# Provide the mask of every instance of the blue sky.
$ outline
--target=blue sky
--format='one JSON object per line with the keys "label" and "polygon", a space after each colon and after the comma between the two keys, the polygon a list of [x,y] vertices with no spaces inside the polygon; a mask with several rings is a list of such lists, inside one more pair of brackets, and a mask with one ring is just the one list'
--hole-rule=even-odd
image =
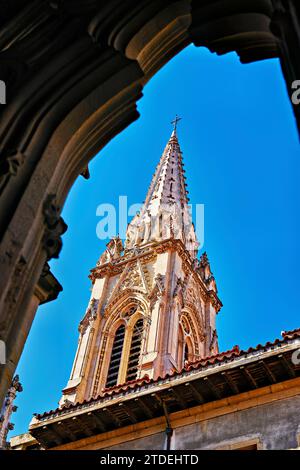
{"label": "blue sky", "polygon": [[217,320],[220,349],[225,350],[238,343],[242,349],[280,337],[280,331],[299,327],[298,286],[300,258],[298,244],[300,228],[299,219],[299,184],[300,176],[299,143],[294,119],[278,60],[270,60],[242,66],[234,53],[219,58],[204,49],[190,46],[179,54],[156,75],[144,89],[144,96],[137,105],[142,116],[105,147],[90,164],[91,179],[87,181],[79,176],[67,200],[62,214],[69,228],[63,239],[63,247],[60,258],[51,262],[52,271],[63,285],[64,290],[56,301],[43,306],[38,311],[18,369],[24,389],[15,402],[20,407],[13,417],[15,428],[11,435],[26,432],[33,413],[55,408],[68,379],[76,349],[78,338],[78,324],[84,314],[90,295],[89,270],[94,267],[107,242],[96,237],[97,206],[102,203],[110,203],[118,206],[119,195],[127,195],[129,204],[143,201],[154,170],[172,130],[170,122],[177,113],[184,118],[179,122],[178,134],[185,164],[188,187],[192,204],[201,203],[205,205],[205,245],[217,283],[220,297],[224,305]]}

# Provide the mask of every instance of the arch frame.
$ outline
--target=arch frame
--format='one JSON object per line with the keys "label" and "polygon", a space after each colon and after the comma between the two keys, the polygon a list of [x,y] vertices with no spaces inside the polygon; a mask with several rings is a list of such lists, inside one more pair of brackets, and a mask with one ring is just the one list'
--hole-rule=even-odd
{"label": "arch frame", "polygon": [[[134,325],[138,319],[147,317],[149,310],[145,296],[138,292],[134,293],[134,289],[121,294],[117,301],[113,306],[113,308],[109,310],[109,314],[103,317],[104,323],[101,329],[101,340],[96,362],[95,369],[94,380],[91,388],[92,392],[92,396],[100,395],[105,387],[106,380],[111,354],[115,333],[120,324],[125,324],[125,334],[120,367],[118,378],[118,384],[124,383],[126,380],[127,365],[133,329]],[[138,308],[133,314],[127,317],[122,314],[134,306]]]}
{"label": "arch frame", "polygon": [[[191,304],[185,304],[181,309],[179,321],[182,326],[186,337],[190,337],[190,343],[192,347],[193,355],[193,360],[197,360],[204,355],[205,347],[205,325],[201,324],[197,310],[195,306]],[[182,318],[186,318],[190,328],[189,334],[185,333],[182,323]]]}
{"label": "arch frame", "polygon": [[[1,271],[0,288],[0,334],[7,347],[7,365],[0,370],[0,401],[4,396],[12,378],[40,300],[37,293],[44,280],[43,271],[51,258],[59,256],[62,235],[66,228],[60,214],[67,195],[79,174],[87,175],[87,163],[107,142],[137,118],[136,102],[141,98],[143,86],[164,64],[190,43],[205,47],[218,54],[236,51],[243,63],[274,57],[280,57],[289,97],[292,93],[291,84],[300,77],[300,11],[295,0],[211,0],[203,3],[195,0],[141,1],[136,7],[129,1],[112,0],[109,5],[100,9],[97,0],[67,0],[63,2],[39,2],[31,0],[19,11],[13,8],[13,0],[0,21],[0,64],[7,91],[7,104],[0,109],[0,149],[1,153],[0,180],[1,243],[0,252]],[[45,294],[45,301],[56,298],[59,286],[51,279]],[[300,107],[293,105],[299,131],[300,129]]]}

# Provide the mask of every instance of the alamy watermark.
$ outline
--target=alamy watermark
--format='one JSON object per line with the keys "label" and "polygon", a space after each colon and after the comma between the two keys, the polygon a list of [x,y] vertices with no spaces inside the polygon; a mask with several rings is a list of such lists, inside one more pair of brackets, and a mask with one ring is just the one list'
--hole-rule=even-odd
{"label": "alamy watermark", "polygon": [[2,80],[0,80],[0,104],[6,104],[6,85],[4,81]]}
{"label": "alamy watermark", "polygon": [[0,340],[0,365],[2,365],[6,364],[6,345],[4,341],[2,340]]}
{"label": "alamy watermark", "polygon": [[294,91],[291,96],[292,103],[295,105],[299,105],[300,103],[300,80],[294,80],[292,83],[291,88],[296,91]]}
{"label": "alamy watermark", "polygon": [[[171,209],[168,204],[161,206],[161,211],[156,215],[152,215],[148,210],[144,214],[143,223],[147,226],[149,231],[158,233],[161,230],[167,230],[168,224],[174,238],[180,238],[180,232],[184,230],[185,235],[190,234],[195,231],[197,239],[199,243],[199,249],[204,247],[204,204],[188,204],[188,210],[189,214],[182,214],[181,210],[176,204],[172,204]],[[125,240],[128,235],[128,225],[129,221],[133,230],[135,225],[138,228],[140,222],[139,217],[142,204],[136,203],[129,205],[127,196],[119,196],[118,207],[110,203],[103,203],[98,206],[96,210],[96,215],[101,218],[96,227],[96,234],[99,239],[104,240],[109,240],[118,234],[121,239]]]}
{"label": "alamy watermark", "polygon": [[300,348],[296,350],[295,350],[292,355],[291,358],[292,363],[295,365],[300,365]]}

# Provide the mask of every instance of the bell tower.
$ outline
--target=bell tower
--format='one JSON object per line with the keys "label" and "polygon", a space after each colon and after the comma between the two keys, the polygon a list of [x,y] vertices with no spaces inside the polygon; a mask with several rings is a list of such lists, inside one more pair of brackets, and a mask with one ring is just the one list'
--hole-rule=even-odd
{"label": "bell tower", "polygon": [[198,259],[197,254],[199,245],[189,209],[182,157],[177,135],[177,117],[174,122],[174,129],[161,157],[151,182],[144,205],[128,225],[125,245],[118,236],[109,241],[95,268],[91,269],[92,295],[85,314],[79,326],[79,342],[70,378],[61,398],[60,404],[80,401],[101,395],[104,390],[147,377],[154,379],[182,369],[185,364],[218,353],[218,345],[215,318],[222,305],[217,295],[217,289],[206,252]]}

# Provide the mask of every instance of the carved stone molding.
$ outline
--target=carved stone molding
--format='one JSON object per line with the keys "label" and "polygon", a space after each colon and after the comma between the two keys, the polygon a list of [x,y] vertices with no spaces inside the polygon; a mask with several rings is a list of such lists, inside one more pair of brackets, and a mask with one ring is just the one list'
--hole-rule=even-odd
{"label": "carved stone molding", "polygon": [[67,225],[64,221],[60,216],[60,208],[57,204],[55,199],[55,195],[51,194],[47,196],[43,206],[43,212],[45,224],[46,228],[45,229],[43,240],[43,247],[47,254],[47,259],[49,260],[52,258],[58,258],[60,251],[62,247],[62,242],[61,235],[67,231]]}
{"label": "carved stone molding", "polygon": [[25,155],[23,153],[16,151],[9,152],[7,156],[2,155],[0,162],[0,196],[9,181],[9,179],[17,174],[18,170],[22,165],[25,159]]}
{"label": "carved stone molding", "polygon": [[137,305],[143,311],[147,309],[147,300],[144,292],[134,288],[127,288],[126,291],[122,291],[117,294],[110,302],[102,307],[104,314],[104,318],[111,316],[114,311],[117,304],[119,305],[119,310],[122,311],[127,309],[129,305]]}
{"label": "carved stone molding", "polygon": [[47,302],[51,301],[57,298],[59,294],[63,289],[61,285],[52,273],[49,264],[45,263],[40,277],[36,287],[35,292],[40,301],[40,305]]}
{"label": "carved stone molding", "polygon": [[152,309],[157,301],[157,300],[162,298],[165,292],[165,276],[161,274],[157,274],[157,275],[154,280],[154,286],[149,296],[150,305],[150,309]]}
{"label": "carved stone molding", "polygon": [[89,326],[93,324],[94,321],[97,317],[99,303],[99,299],[92,298],[87,309],[84,317],[81,321],[78,328],[79,332],[83,335]]}
{"label": "carved stone molding", "polygon": [[218,352],[218,335],[216,329],[214,329],[212,333],[211,340],[209,345],[209,349],[211,354],[217,354]]}
{"label": "carved stone molding", "polygon": [[13,404],[17,394],[23,391],[23,388],[19,380],[19,376],[17,374],[13,379],[11,384],[8,390],[3,404],[0,410],[0,449],[8,449],[7,435],[9,431],[14,429],[14,424],[10,422],[11,414],[17,411],[18,407]]}
{"label": "carved stone molding", "polygon": [[5,310],[7,314],[4,320],[1,321],[0,326],[0,333],[8,326],[10,319],[10,313],[14,308],[17,303],[18,296],[20,292],[21,288],[21,278],[26,274],[27,263],[24,257],[21,255],[14,269],[13,274],[11,280],[10,286],[7,292],[4,300],[5,304]]}

